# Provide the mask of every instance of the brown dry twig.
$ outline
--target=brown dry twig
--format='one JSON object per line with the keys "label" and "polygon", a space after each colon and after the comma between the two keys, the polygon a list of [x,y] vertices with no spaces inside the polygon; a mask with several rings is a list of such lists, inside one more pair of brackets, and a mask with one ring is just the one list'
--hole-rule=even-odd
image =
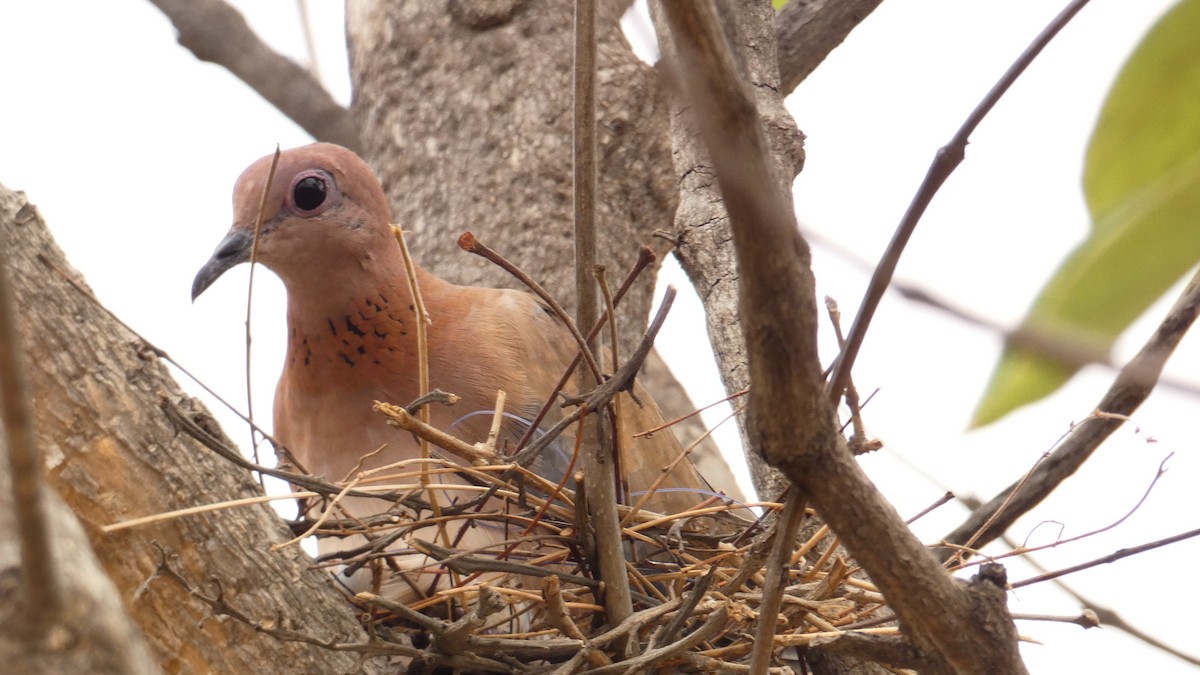
{"label": "brown dry twig", "polygon": [[[57,563],[51,551],[52,531],[45,504],[44,461],[35,434],[32,395],[25,362],[26,352],[22,345],[15,293],[11,282],[6,237],[0,230],[0,425],[4,430],[3,448],[7,457],[11,496],[18,537],[22,591],[19,596],[22,609],[32,630],[41,635],[49,633],[63,606],[62,584]],[[18,218],[31,214],[23,206]]]}

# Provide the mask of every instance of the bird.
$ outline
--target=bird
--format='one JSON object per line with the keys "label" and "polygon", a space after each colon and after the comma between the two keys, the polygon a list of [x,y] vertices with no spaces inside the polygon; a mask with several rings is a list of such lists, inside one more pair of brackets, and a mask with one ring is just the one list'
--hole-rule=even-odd
{"label": "bird", "polygon": [[[306,472],[335,481],[355,472],[421,456],[413,436],[390,427],[374,407],[376,400],[405,405],[420,395],[415,302],[383,188],[368,164],[349,149],[326,143],[316,143],[280,152],[270,180],[273,155],[264,156],[244,170],[233,188],[234,223],[193,280],[193,302],[228,270],[253,258],[281,278],[287,294],[287,346],[274,400],[273,436]],[[428,316],[428,385],[457,395],[456,406],[430,405],[430,423],[471,442],[485,439],[499,390],[506,392],[506,437],[517,439],[549,398],[578,349],[566,326],[544,302],[526,291],[455,285],[415,265],[413,270]],[[668,466],[673,466],[644,508],[666,514],[686,511],[714,493],[689,459],[677,460],[685,451],[669,430],[638,439],[630,434],[663,425],[663,415],[639,383],[630,395],[623,392],[620,468],[631,495],[648,490]],[[341,505],[349,515],[360,518],[384,511],[376,499],[347,497]],[[346,538],[324,537],[317,542],[322,556],[351,546]],[[504,537],[492,528],[473,528],[469,544],[481,545]],[[560,481],[566,462],[550,461],[539,465],[550,481]],[[415,584],[407,583],[399,594],[410,600]],[[428,561],[415,555],[410,567],[426,566]],[[554,404],[549,422],[563,413]]]}

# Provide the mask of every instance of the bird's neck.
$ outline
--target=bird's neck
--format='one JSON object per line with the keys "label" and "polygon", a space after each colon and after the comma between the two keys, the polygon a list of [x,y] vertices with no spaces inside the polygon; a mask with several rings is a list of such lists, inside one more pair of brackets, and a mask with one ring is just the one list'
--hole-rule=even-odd
{"label": "bird's neck", "polygon": [[[385,382],[395,382],[398,373],[415,372],[417,359],[416,317],[413,296],[402,268],[389,270],[375,270],[359,268],[347,274],[327,274],[311,282],[288,284],[288,348],[285,366],[297,388],[324,382],[345,382],[347,387],[369,388]],[[435,287],[445,282],[419,270],[418,285]]]}

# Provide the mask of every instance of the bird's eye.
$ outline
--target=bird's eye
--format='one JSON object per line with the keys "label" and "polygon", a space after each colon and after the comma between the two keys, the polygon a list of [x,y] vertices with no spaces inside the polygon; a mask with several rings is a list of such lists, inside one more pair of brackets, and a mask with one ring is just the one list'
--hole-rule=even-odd
{"label": "bird's eye", "polygon": [[325,202],[328,190],[326,181],[322,177],[310,175],[302,178],[294,184],[292,197],[297,209],[304,211],[312,211],[320,207]]}

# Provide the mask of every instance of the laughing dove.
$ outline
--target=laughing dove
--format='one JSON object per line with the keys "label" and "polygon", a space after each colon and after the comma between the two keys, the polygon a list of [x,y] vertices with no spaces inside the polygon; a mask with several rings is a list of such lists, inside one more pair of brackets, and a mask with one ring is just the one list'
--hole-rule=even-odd
{"label": "laughing dove", "polygon": [[[421,455],[411,435],[391,428],[373,407],[375,400],[404,405],[418,397],[417,331],[413,300],[384,192],[370,168],[352,152],[336,145],[315,144],[283,152],[267,192],[256,259],[281,277],[287,292],[287,354],[274,401],[274,434],[307,472],[339,481],[361,464],[366,469]],[[416,279],[430,316],[428,362],[430,387],[454,393],[462,400],[455,406],[432,405],[430,423],[472,443],[486,437],[499,389],[507,392],[508,438],[520,438],[523,420],[533,419],[576,354],[576,344],[554,314],[532,295],[520,291],[458,286],[439,279],[417,266]],[[634,439],[629,433],[659,426],[663,417],[647,394],[638,386],[636,403],[623,393],[622,476],[633,494],[646,490],[684,450],[670,432]],[[256,221],[272,159],[269,155],[247,167],[234,189],[234,225],[194,280],[193,300],[229,269],[250,259]],[[645,508],[668,513],[684,511],[712,494],[689,460],[679,462]],[[385,510],[384,503],[348,499],[345,509],[358,518]],[[344,540],[325,538],[318,543],[322,554],[348,546]],[[541,467],[556,482],[567,464],[550,462]],[[504,538],[475,527],[475,546],[481,537]],[[382,446],[384,450],[363,461],[363,457]]]}

